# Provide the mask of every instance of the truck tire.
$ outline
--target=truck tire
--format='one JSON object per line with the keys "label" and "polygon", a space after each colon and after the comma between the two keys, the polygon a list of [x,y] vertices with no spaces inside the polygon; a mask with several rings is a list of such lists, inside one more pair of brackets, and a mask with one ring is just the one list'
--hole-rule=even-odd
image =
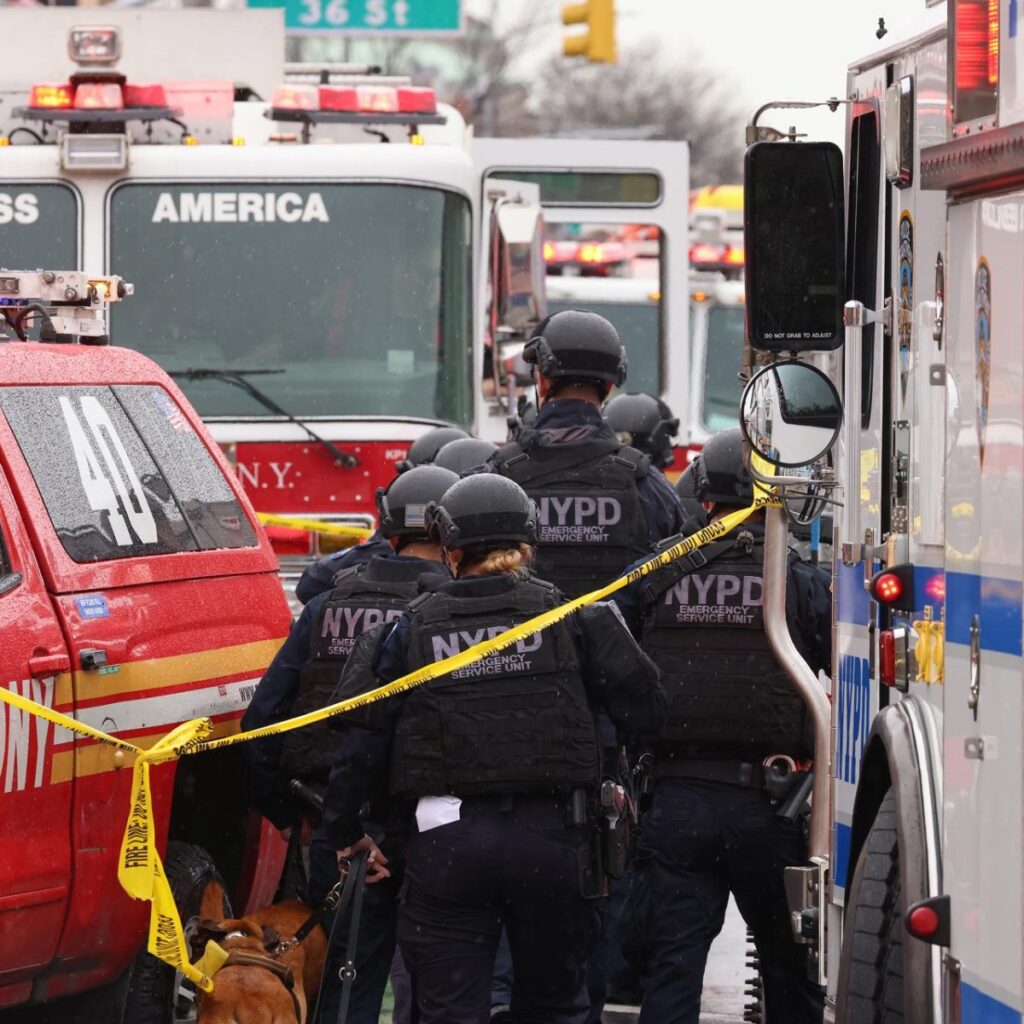
{"label": "truck tire", "polygon": [[845,1024],[904,1024],[903,924],[896,800],[894,792],[890,789],[884,798],[861,851],[848,892],[843,944],[839,975],[837,1019]]}
{"label": "truck tire", "polygon": [[[225,885],[212,859],[201,847],[183,842],[169,841],[164,866],[187,935],[201,920],[224,920],[232,916]],[[131,969],[131,977],[122,1020],[126,1024],[191,1024],[196,1018],[195,993],[191,985],[169,966],[158,960],[143,949]]]}

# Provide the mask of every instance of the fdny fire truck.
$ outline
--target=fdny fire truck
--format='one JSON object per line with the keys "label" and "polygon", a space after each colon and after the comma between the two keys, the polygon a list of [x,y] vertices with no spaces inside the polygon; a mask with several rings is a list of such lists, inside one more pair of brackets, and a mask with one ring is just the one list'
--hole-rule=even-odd
{"label": "fdny fire truck", "polygon": [[[795,935],[810,947],[812,968],[826,987],[831,1018],[846,1024],[1021,1022],[1024,1005],[1024,937],[1022,836],[1024,567],[1024,412],[1022,406],[1024,307],[1024,36],[1016,0],[951,0],[923,7],[921,33],[850,66],[847,95],[826,101],[846,113],[846,152],[769,128],[766,107],[747,130],[746,211],[748,338],[763,367],[749,383],[741,414],[752,447],[776,468],[763,476],[822,502],[835,500],[835,653],[831,713],[791,650],[778,642],[824,736],[818,748],[816,785],[811,820],[811,864],[787,878]],[[766,618],[783,614],[766,572]],[[775,562],[784,569],[784,544],[776,532]]]}
{"label": "fdny fire truck", "polygon": [[[373,527],[375,489],[387,483],[413,439],[440,422],[455,423],[495,440],[504,440],[509,396],[499,357],[544,314],[542,236],[535,181],[514,179],[520,159],[483,163],[461,116],[426,89],[368,68],[284,66],[283,11],[116,11],[0,10],[3,38],[26,40],[24,57],[14,47],[0,72],[0,263],[86,262],[130,268],[141,284],[134,306],[115,312],[115,326],[174,376],[228,453],[258,511]],[[652,223],[685,227],[686,182],[677,183],[681,144],[601,144],[599,150],[532,142],[527,148],[550,173],[543,184],[584,192],[605,218],[634,219],[638,207]],[[276,524],[268,529],[288,576],[320,553],[328,539]],[[654,343],[685,353],[685,317]],[[224,38],[254,40],[250,61],[243,46],[225,58]],[[68,38],[77,69],[54,47],[54,38]],[[36,47],[43,15],[54,27]],[[681,301],[685,305],[685,267],[679,267]]]}
{"label": "fdny fire truck", "polygon": [[[110,347],[106,308],[132,292],[123,278],[57,270],[0,271],[0,687],[140,747],[148,747],[180,723],[209,716],[218,735],[234,732],[257,684],[288,630],[291,618],[276,575],[276,559],[252,507],[223,454],[175,382],[150,359],[131,349]],[[129,899],[116,880],[126,810],[131,798],[131,756],[5,703],[0,703],[0,1008],[92,992],[84,1020],[169,1022],[194,1020],[194,991],[145,950],[149,905]],[[275,894],[285,854],[284,840],[265,820],[247,810],[243,758],[232,749],[154,768],[151,777],[157,839],[186,927],[234,909],[264,907]]]}

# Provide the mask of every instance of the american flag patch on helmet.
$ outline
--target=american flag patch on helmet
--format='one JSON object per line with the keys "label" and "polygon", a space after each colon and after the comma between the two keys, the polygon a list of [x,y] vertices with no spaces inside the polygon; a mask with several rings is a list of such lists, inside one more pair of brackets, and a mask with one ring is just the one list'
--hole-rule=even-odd
{"label": "american flag patch on helmet", "polygon": [[421,503],[410,504],[405,506],[405,523],[406,527],[414,527],[425,528],[426,524],[425,519],[425,513],[426,505]]}

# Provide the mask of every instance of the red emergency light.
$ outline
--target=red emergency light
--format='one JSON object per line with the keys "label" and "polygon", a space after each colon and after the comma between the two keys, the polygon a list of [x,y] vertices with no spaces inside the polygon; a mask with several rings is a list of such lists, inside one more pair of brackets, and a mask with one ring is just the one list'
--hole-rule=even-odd
{"label": "red emergency light", "polygon": [[289,85],[280,86],[274,93],[271,105],[275,119],[295,120],[294,116],[277,117],[281,113],[328,114],[322,120],[348,120],[329,115],[352,115],[352,120],[376,120],[379,114],[386,121],[400,121],[407,124],[420,120],[433,122],[444,121],[437,114],[436,92],[431,88],[366,85]]}
{"label": "red emergency light", "polygon": [[124,107],[129,108],[141,108],[166,107],[168,104],[165,87],[160,84],[149,84],[139,85],[125,84],[123,91]]}
{"label": "red emergency light", "polygon": [[29,106],[33,109],[68,109],[72,107],[72,88],[69,82],[60,84],[38,84],[33,86],[30,93]]}
{"label": "red emergency light", "polygon": [[904,920],[907,932],[914,938],[933,945],[948,946],[951,938],[951,903],[949,895],[940,895],[916,902],[907,909]]}
{"label": "red emergency light", "polygon": [[895,635],[892,630],[882,630],[879,634],[879,682],[886,686],[893,688],[896,684],[896,666]]}
{"label": "red emergency light", "polygon": [[955,82],[957,90],[975,90],[997,85],[999,64],[999,0],[956,0],[956,31]]}
{"label": "red emergency light", "polygon": [[890,567],[881,571],[873,576],[868,587],[869,593],[874,600],[886,606],[897,610],[910,611],[914,609],[914,600],[913,565],[908,563]]}
{"label": "red emergency light", "polygon": [[111,82],[82,82],[74,89],[73,105],[76,110],[121,110],[124,106],[124,100],[121,85]]}
{"label": "red emergency light", "polygon": [[272,104],[275,109],[302,111],[314,111],[319,109],[318,89],[314,86],[300,85],[285,85],[278,88],[274,94]]}

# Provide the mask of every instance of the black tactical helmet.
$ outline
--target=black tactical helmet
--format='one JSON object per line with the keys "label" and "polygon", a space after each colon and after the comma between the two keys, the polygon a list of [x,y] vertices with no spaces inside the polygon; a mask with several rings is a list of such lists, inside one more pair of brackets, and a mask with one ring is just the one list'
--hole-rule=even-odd
{"label": "black tactical helmet", "polygon": [[449,470],[434,466],[415,467],[393,479],[387,488],[379,488],[376,493],[376,501],[382,535],[386,538],[399,537],[418,537],[427,538],[426,510],[428,505],[438,500],[452,484],[458,481],[457,475]]}
{"label": "black tactical helmet", "polygon": [[694,460],[692,464],[696,480],[695,495],[702,502],[720,502],[735,506],[747,506],[753,499],[753,484],[744,462],[743,434],[739,427],[721,431],[709,438],[702,451]]}
{"label": "black tactical helmet", "polygon": [[679,431],[679,420],[673,416],[670,408],[660,399],[645,393],[618,394],[606,404],[603,411],[604,418],[623,442],[647,454],[656,468],[663,469],[671,465],[674,460],[672,439]]}
{"label": "black tactical helmet", "polygon": [[696,499],[696,482],[697,478],[696,467],[696,463],[700,458],[700,454],[698,453],[678,478],[674,486],[675,492],[680,499]]}
{"label": "black tactical helmet", "polygon": [[459,476],[476,467],[483,465],[497,449],[496,445],[488,441],[472,437],[464,437],[449,442],[440,449],[433,461],[433,465],[450,470]]}
{"label": "black tactical helmet", "polygon": [[523,352],[523,358],[527,363],[535,365],[538,372],[548,379],[568,378],[600,380],[619,387],[625,382],[627,373],[627,359],[617,331],[611,323],[597,314],[581,310],[564,310],[548,316],[537,325]]}
{"label": "black tactical helmet", "polygon": [[489,473],[482,473],[463,478],[452,485],[428,511],[428,521],[432,534],[449,550],[498,542],[537,544],[537,507],[520,486],[508,478]]}
{"label": "black tactical helmet", "polygon": [[399,473],[404,473],[416,466],[429,465],[433,462],[439,450],[446,444],[452,440],[469,437],[468,432],[455,426],[443,426],[431,429],[417,439],[409,448],[406,459],[398,462],[395,467]]}

